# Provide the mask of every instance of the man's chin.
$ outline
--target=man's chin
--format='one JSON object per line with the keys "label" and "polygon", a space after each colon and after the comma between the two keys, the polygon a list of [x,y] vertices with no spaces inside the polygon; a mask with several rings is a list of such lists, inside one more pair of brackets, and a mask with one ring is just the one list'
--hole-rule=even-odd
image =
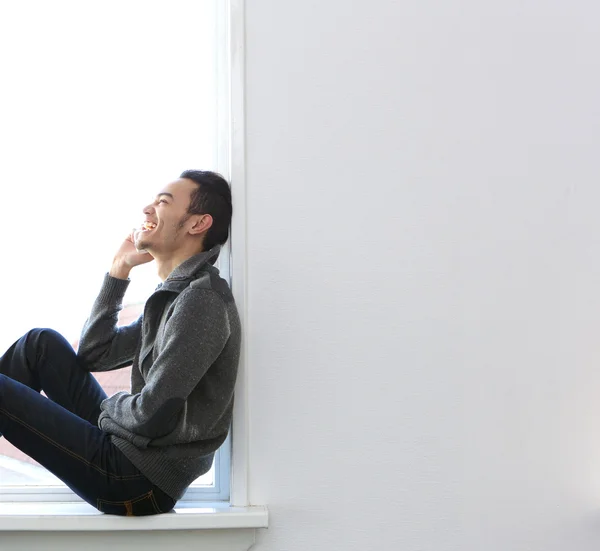
{"label": "man's chin", "polygon": [[137,240],[134,244],[137,251],[141,253],[144,252],[150,252],[151,246],[151,245],[148,241],[139,239],[141,240]]}

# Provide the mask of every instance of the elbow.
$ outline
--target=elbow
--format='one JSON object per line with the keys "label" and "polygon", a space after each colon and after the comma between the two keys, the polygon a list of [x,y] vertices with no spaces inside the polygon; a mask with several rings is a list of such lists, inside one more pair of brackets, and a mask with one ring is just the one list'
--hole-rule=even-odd
{"label": "elbow", "polygon": [[155,410],[144,422],[140,423],[138,428],[139,434],[146,436],[153,439],[160,438],[172,433],[176,428],[180,421],[181,414],[185,404],[185,400],[181,398],[171,398]]}

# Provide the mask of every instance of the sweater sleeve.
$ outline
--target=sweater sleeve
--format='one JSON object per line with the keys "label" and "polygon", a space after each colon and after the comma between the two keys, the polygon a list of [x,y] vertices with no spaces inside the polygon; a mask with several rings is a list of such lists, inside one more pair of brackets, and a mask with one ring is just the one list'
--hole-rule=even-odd
{"label": "sweater sleeve", "polygon": [[130,280],[117,279],[106,274],[101,290],[95,301],[90,315],[82,331],[77,355],[82,360],[82,364],[88,371],[109,371],[130,365],[135,354],[141,333],[141,317],[130,325],[117,328],[118,315],[122,308],[122,301]]}
{"label": "sweater sleeve", "polygon": [[118,427],[137,435],[136,443],[144,447],[150,440],[169,434],[177,425],[179,416],[189,395],[221,353],[230,335],[230,329],[227,311],[224,301],[215,291],[204,289],[187,290],[185,300],[177,300],[171,316],[165,324],[163,346],[145,375],[146,383],[140,393],[134,394],[120,392],[104,400],[101,405],[102,412],[99,419],[99,428],[118,434]]}

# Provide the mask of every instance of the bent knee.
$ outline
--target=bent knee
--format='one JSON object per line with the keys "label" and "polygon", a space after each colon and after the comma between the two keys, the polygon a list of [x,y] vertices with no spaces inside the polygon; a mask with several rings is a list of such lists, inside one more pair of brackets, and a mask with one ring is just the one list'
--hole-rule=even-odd
{"label": "bent knee", "polygon": [[55,330],[50,328],[34,328],[25,335],[28,352],[34,352],[37,358],[42,353],[45,355],[67,350],[74,352],[72,345],[68,342],[64,336]]}
{"label": "bent knee", "polygon": [[68,342],[62,334],[55,330],[50,328],[33,328],[25,335],[31,338],[41,340],[48,343],[51,342],[57,342],[61,344],[66,344],[70,346]]}

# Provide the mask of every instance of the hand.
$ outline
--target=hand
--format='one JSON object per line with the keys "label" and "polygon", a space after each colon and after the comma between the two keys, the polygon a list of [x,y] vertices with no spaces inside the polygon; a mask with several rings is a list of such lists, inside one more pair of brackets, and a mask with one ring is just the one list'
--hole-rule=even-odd
{"label": "hand", "polygon": [[122,279],[127,279],[132,268],[139,265],[153,261],[153,256],[146,252],[141,252],[137,250],[134,244],[134,234],[136,230],[133,230],[126,238],[115,255],[112,266],[109,272],[110,276]]}

